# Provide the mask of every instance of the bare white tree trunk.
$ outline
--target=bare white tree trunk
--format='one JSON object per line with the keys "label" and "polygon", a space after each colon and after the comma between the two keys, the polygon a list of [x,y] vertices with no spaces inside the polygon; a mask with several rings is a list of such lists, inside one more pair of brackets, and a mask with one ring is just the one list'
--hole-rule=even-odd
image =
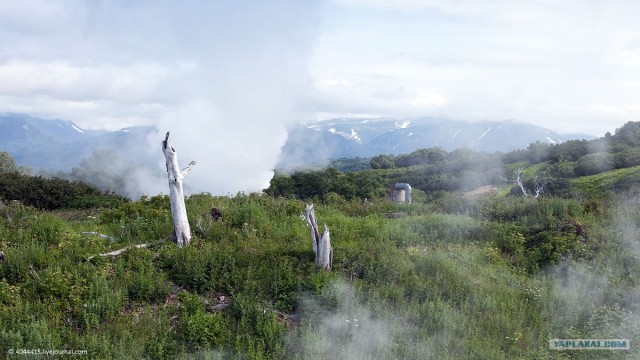
{"label": "bare white tree trunk", "polygon": [[333,255],[333,250],[330,244],[330,233],[328,228],[325,223],[325,229],[323,235],[320,236],[314,212],[313,205],[307,205],[305,209],[306,220],[311,232],[312,243],[312,247],[315,254],[315,264],[322,267],[327,270],[330,271],[332,267]]}
{"label": "bare white tree trunk", "polygon": [[541,182],[537,179],[534,180],[535,192],[535,198],[538,198],[544,191],[544,183]]}
{"label": "bare white tree trunk", "polygon": [[184,198],[183,183],[183,179],[193,167],[196,161],[192,161],[185,169],[180,170],[178,163],[176,151],[169,140],[169,132],[167,132],[165,140],[162,142],[163,150],[166,160],[169,187],[170,191],[170,198],[171,210],[174,227],[173,240],[181,247],[190,243],[191,239],[191,234]]}
{"label": "bare white tree trunk", "polygon": [[[515,174],[516,178],[515,180],[511,180],[508,176],[503,176],[503,180],[514,183],[518,185],[522,193],[525,197],[530,195],[524,185],[524,169],[525,168],[521,167],[516,170]],[[534,188],[533,192],[535,193],[534,197],[537,198],[544,193],[544,180],[536,178],[534,180]]]}
{"label": "bare white tree trunk", "polygon": [[516,181],[522,192],[524,196],[528,196],[528,194],[523,184],[523,174],[524,168],[519,168],[517,171],[517,177]]}

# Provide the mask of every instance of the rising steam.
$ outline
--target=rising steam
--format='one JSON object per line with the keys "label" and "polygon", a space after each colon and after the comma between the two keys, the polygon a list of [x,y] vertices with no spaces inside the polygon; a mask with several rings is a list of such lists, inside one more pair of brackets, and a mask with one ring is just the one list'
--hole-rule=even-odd
{"label": "rising steam", "polygon": [[[307,65],[317,30],[316,1],[287,0],[272,2],[250,0],[228,1],[54,1],[33,1],[2,4],[0,19],[8,21],[0,27],[0,38],[10,51],[0,51],[0,107],[6,111],[23,112],[38,116],[71,119],[86,129],[105,128],[113,130],[132,125],[156,125],[159,131],[135,149],[127,149],[129,160],[136,160],[137,153],[151,151],[157,154],[156,168],[163,171],[164,161],[159,145],[166,131],[171,131],[182,165],[196,159],[198,164],[184,184],[193,190],[220,194],[260,190],[268,184],[287,133],[285,127],[288,122],[298,119],[298,107],[309,88]],[[138,177],[150,182],[129,186],[151,194],[156,190],[147,175]]]}

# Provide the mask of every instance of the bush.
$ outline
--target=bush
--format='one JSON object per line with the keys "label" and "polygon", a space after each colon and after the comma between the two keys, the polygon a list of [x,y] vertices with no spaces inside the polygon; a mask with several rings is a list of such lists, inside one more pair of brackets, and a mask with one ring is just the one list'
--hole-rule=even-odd
{"label": "bush", "polygon": [[608,153],[604,152],[600,152],[592,154],[586,155],[579,159],[574,169],[574,173],[578,176],[585,176],[592,175],[611,170],[614,168],[614,160],[612,155]]}
{"label": "bush", "polygon": [[108,203],[119,203],[124,202],[124,198],[118,196],[113,194],[104,194],[96,188],[88,184],[69,181],[55,178],[49,179],[38,176],[29,176],[14,172],[12,173],[0,173],[0,197],[9,200],[17,200],[28,206],[33,206],[37,208],[49,210],[65,208],[85,208]]}

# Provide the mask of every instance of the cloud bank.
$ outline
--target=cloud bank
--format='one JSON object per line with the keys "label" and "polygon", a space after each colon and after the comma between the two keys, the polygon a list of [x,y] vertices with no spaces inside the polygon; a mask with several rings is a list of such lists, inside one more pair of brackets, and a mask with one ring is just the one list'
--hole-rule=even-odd
{"label": "cloud bank", "polygon": [[307,66],[316,32],[317,14],[315,1],[282,1],[275,3],[248,0],[228,2],[194,1],[42,1],[0,2],[0,73],[0,107],[3,111],[22,112],[37,116],[71,119],[83,127],[117,129],[129,125],[154,124],[159,130],[144,146],[157,150],[159,167],[164,167],[160,143],[166,131],[172,131],[172,138],[184,167],[192,159],[199,164],[185,181],[196,191],[207,191],[218,194],[260,190],[268,184],[281,147],[286,139],[285,124],[298,118],[296,104],[308,91],[310,83]]}
{"label": "cloud bank", "polygon": [[640,72],[636,64],[640,61],[640,23],[636,20],[640,4],[629,0],[616,0],[605,2],[571,0],[559,2],[490,0],[486,1],[460,0],[406,0],[394,1],[372,0],[334,0],[330,6],[333,17],[327,19],[312,64],[312,72],[317,85],[319,110],[328,113],[324,116],[372,113],[384,116],[443,116],[472,121],[514,119],[550,128],[559,132],[582,132],[602,136],[629,121],[640,119],[640,103],[635,95],[640,89]]}

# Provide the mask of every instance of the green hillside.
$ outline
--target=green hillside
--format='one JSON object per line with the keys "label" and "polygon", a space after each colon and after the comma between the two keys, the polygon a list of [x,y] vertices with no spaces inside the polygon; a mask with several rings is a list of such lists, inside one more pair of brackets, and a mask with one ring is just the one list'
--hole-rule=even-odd
{"label": "green hillside", "polygon": [[[315,268],[307,225],[300,217],[305,203],[301,200],[256,196],[214,197],[203,193],[186,199],[195,241],[182,249],[166,240],[172,229],[166,196],[124,203],[113,209],[67,209],[48,212],[9,202],[0,210],[0,248],[5,255],[0,264],[0,345],[2,350],[28,348],[86,350],[90,358],[252,358],[312,359],[337,358],[530,359],[601,358],[602,353],[564,353],[547,350],[549,338],[628,338],[637,341],[638,252],[629,251],[640,214],[630,199],[602,203],[596,214],[591,203],[555,198],[477,198],[465,201],[454,195],[445,195],[438,204],[393,205],[382,199],[349,201],[335,194],[316,204],[316,215],[331,228],[335,270],[330,273]],[[129,250],[114,258],[96,255],[143,242],[151,247]],[[604,353],[608,359],[638,356],[637,347],[630,351]],[[212,206],[222,210],[224,220],[214,221],[208,213]],[[405,216],[393,219],[384,214],[401,211]],[[106,239],[91,233],[108,234]]]}
{"label": "green hillside", "polygon": [[640,166],[635,166],[633,167],[613,170],[589,176],[585,176],[573,179],[572,183],[575,187],[584,192],[591,193],[596,193],[608,190],[614,191],[627,190],[637,187],[640,183]]}
{"label": "green hillside", "polygon": [[[501,155],[431,149],[404,156],[372,159],[375,169],[346,173],[333,169],[276,175],[266,193],[226,197],[198,194],[185,199],[194,241],[181,249],[169,240],[172,228],[168,197],[159,196],[131,201],[84,184],[18,174],[15,165],[0,175],[0,353],[30,349],[83,351],[79,358],[104,359],[601,359],[640,359],[640,271],[640,198],[637,194],[635,145],[618,145],[630,138],[627,126],[609,138],[607,156],[591,141],[550,146],[534,144],[526,150]],[[328,272],[315,267],[309,230],[303,217],[305,204],[314,202],[319,224],[328,225],[334,250],[333,270]],[[629,339],[631,350],[556,351],[548,348],[551,339]],[[384,198],[391,184],[400,180],[414,184],[412,205],[394,204]],[[471,195],[466,191],[482,185],[497,185],[505,190]],[[223,215],[216,221],[210,214],[215,206]],[[514,180],[520,178],[528,196]],[[65,355],[45,355],[41,358],[61,358]],[[535,197],[539,184],[544,190]]]}

